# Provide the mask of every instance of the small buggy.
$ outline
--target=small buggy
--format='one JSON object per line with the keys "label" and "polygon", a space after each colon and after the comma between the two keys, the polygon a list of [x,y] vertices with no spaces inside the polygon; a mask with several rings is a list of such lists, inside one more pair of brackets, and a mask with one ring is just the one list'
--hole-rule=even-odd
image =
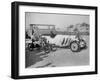
{"label": "small buggy", "polygon": [[46,52],[44,53],[49,53],[51,51],[56,51],[57,49],[55,45],[56,44],[49,44],[49,42],[47,42],[46,38],[42,37],[40,37],[38,41],[32,41],[32,39],[30,43],[28,43],[28,49],[31,51],[36,50],[40,50]]}

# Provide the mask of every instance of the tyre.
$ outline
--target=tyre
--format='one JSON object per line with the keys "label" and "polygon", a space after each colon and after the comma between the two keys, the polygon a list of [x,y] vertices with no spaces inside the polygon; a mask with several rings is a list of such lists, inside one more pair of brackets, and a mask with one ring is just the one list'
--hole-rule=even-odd
{"label": "tyre", "polygon": [[71,41],[70,47],[71,51],[76,52],[80,51],[80,46],[78,42],[77,41],[73,41],[72,43]]}
{"label": "tyre", "polygon": [[28,48],[31,52],[33,50],[32,45],[30,42],[28,45]]}
{"label": "tyre", "polygon": [[44,48],[44,52],[46,53],[50,53],[50,46],[46,45]]}

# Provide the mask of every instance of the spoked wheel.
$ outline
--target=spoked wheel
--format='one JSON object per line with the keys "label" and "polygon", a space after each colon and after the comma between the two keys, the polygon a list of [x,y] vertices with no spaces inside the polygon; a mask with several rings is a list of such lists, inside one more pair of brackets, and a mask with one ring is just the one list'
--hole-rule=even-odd
{"label": "spoked wheel", "polygon": [[33,50],[32,45],[30,42],[28,45],[28,48],[31,52]]}
{"label": "spoked wheel", "polygon": [[70,46],[70,48],[73,52],[77,52],[80,51],[80,47],[78,43],[75,41],[73,41]]}
{"label": "spoked wheel", "polygon": [[51,52],[50,51],[50,46],[46,45],[44,48],[44,52],[47,53]]}

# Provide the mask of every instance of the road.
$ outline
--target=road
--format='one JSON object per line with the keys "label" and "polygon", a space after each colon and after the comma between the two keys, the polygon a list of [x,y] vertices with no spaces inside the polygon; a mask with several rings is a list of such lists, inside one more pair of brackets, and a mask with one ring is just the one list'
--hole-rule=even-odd
{"label": "road", "polygon": [[42,52],[37,51],[37,53],[33,51],[26,53],[26,67],[29,68],[37,68],[50,67],[65,66],[75,66],[84,65],[88,65],[89,63],[89,44],[87,49],[84,49],[79,52],[73,52],[69,49],[65,48],[58,48],[57,51],[53,52],[51,52],[47,54],[42,51]]}

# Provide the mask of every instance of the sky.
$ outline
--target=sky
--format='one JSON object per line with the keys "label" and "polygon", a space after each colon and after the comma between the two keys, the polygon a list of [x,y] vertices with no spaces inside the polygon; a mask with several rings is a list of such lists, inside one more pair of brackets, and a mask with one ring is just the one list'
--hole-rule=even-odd
{"label": "sky", "polygon": [[64,30],[64,28],[68,27],[70,25],[75,25],[76,24],[85,22],[85,23],[89,24],[89,15],[80,14],[82,15],[76,14],[58,14],[44,13],[38,13],[34,12],[36,13],[32,12],[26,12],[25,15],[26,20],[25,18],[26,25],[26,29],[30,27],[29,25],[32,24],[51,24],[56,26],[56,28],[59,28]]}

